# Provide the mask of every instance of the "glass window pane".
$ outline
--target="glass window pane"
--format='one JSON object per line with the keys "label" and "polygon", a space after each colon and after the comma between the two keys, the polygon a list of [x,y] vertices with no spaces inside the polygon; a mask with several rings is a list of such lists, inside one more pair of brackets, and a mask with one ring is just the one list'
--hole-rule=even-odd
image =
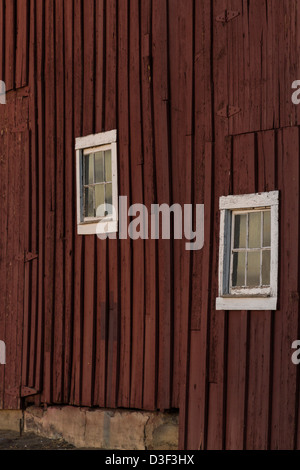
{"label": "glass window pane", "polygon": [[260,252],[248,252],[247,276],[247,286],[249,287],[253,287],[260,286]]}
{"label": "glass window pane", "polygon": [[95,183],[94,182],[94,154],[90,154],[85,156],[85,183],[86,185]]}
{"label": "glass window pane", "polygon": [[270,257],[271,253],[270,250],[265,250],[267,251],[263,251],[262,256],[262,284],[265,286],[269,286],[270,284],[270,272],[271,266],[270,268],[271,261]]}
{"label": "glass window pane", "polygon": [[271,245],[271,213],[270,211],[266,211],[265,213],[264,211],[264,217],[263,236],[263,247],[270,247]]}
{"label": "glass window pane", "polygon": [[234,253],[233,256],[233,263],[232,282],[232,286],[235,287],[239,286],[241,287],[245,285],[245,253],[240,252],[238,253]]}
{"label": "glass window pane", "polygon": [[112,180],[112,169],[111,154],[111,150],[105,152],[105,181],[107,182],[111,182]]}
{"label": "glass window pane", "polygon": [[246,248],[246,231],[247,215],[245,214],[237,214],[236,216],[235,214],[234,231],[234,248]]}
{"label": "glass window pane", "polygon": [[104,182],[104,152],[97,152],[95,155],[95,183],[100,183]]}
{"label": "glass window pane", "polygon": [[[112,206],[112,184],[106,184],[105,187],[106,190],[105,199],[106,204],[110,204],[108,205]],[[111,207],[106,207],[107,214],[112,215],[112,211],[113,212]]]}
{"label": "glass window pane", "polygon": [[104,184],[100,184],[95,186],[95,201],[96,213],[96,217],[104,217],[105,215],[105,186]]}
{"label": "glass window pane", "polygon": [[260,248],[261,246],[261,212],[257,212],[253,213],[249,213],[249,248]]}
{"label": "glass window pane", "polygon": [[94,189],[92,188],[85,188],[85,217],[94,217]]}

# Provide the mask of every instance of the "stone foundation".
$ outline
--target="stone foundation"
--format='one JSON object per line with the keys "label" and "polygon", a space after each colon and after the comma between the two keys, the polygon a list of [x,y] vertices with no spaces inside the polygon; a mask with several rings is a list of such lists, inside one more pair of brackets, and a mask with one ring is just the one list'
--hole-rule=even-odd
{"label": "stone foundation", "polygon": [[64,407],[50,407],[46,409],[35,407],[28,407],[24,413],[24,431],[33,432],[42,436],[54,439],[61,438],[79,448],[94,448],[110,450],[178,450],[178,413],[158,413],[122,410],[106,410],[83,408],[68,406]]}

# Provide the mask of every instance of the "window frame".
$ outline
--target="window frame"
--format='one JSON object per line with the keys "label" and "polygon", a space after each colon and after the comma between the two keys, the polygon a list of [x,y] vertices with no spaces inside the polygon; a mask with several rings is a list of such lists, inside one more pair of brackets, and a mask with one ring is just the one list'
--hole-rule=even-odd
{"label": "window frame", "polygon": [[[219,206],[220,212],[220,234],[219,257],[219,292],[216,301],[216,310],[277,310],[278,282],[278,255],[279,233],[279,191],[270,192],[233,196],[227,196],[221,197]],[[237,289],[234,293],[229,291],[231,279],[231,257],[233,248],[232,241],[232,218],[234,212],[247,212],[270,209],[271,215],[271,246],[270,289],[260,288],[246,288],[243,293]]]}
{"label": "window frame", "polygon": [[[117,163],[117,131],[114,130],[82,137],[76,138],[75,148],[76,154],[76,179],[77,201],[77,231],[79,235],[103,234],[114,233],[118,232],[118,186]],[[83,165],[84,157],[87,152],[93,153],[105,150],[111,150],[112,180],[112,205],[114,209],[114,213],[103,217],[84,217],[84,190],[85,184],[83,180]]]}

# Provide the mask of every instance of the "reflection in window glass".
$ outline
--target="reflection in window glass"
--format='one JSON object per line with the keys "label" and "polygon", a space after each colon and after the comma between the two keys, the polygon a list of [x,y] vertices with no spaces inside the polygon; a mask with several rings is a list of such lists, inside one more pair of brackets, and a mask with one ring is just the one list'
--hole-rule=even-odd
{"label": "reflection in window glass", "polygon": [[263,214],[264,221],[263,224],[263,247],[270,247],[271,245],[271,212],[269,211],[265,211]]}
{"label": "reflection in window glass", "polygon": [[251,287],[255,287],[260,286],[260,252],[250,252],[248,253],[247,274],[247,286]]}
{"label": "reflection in window glass", "polygon": [[243,252],[237,252],[239,253],[234,253],[233,258],[233,263],[232,282],[232,286],[235,287],[240,286],[244,286],[245,284],[245,253]]}
{"label": "reflection in window glass", "polygon": [[105,199],[105,185],[103,184],[99,184],[95,186],[95,203],[96,213],[96,217],[103,217],[105,214],[105,205],[104,207]]}
{"label": "reflection in window glass", "polygon": [[260,248],[261,246],[261,212],[257,212],[253,213],[249,213],[249,248]]}
{"label": "reflection in window glass", "polygon": [[94,154],[89,154],[91,155],[86,155],[85,160],[85,183],[86,185],[95,183],[94,182]]}
{"label": "reflection in window glass", "polygon": [[110,150],[105,152],[105,181],[107,182],[111,182],[112,180],[112,167],[111,156],[111,152]]}
{"label": "reflection in window glass", "polygon": [[245,214],[236,214],[235,217],[234,239],[234,248],[246,248],[246,233],[247,215]]}
{"label": "reflection in window glass", "polygon": [[103,183],[104,181],[104,152],[97,152],[95,155],[95,183]]}
{"label": "reflection in window glass", "polygon": [[270,284],[270,279],[271,259],[271,254],[270,250],[264,250],[262,254],[262,285],[267,286],[271,285]]}
{"label": "reflection in window glass", "polygon": [[85,189],[85,217],[94,217],[94,193],[93,188],[88,187],[86,188]]}

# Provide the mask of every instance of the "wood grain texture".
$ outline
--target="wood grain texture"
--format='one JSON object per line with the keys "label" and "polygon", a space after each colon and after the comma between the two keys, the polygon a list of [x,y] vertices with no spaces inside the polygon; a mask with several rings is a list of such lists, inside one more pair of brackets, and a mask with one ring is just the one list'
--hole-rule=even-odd
{"label": "wood grain texture", "polygon": [[[6,82],[8,104],[0,107],[0,339],[6,341],[9,363],[0,369],[0,408],[22,407],[28,403],[152,410],[180,409],[179,447],[183,449],[299,449],[299,372],[291,361],[291,345],[299,333],[299,108],[291,103],[291,83],[299,77],[299,33],[300,9],[297,0],[141,0],[0,0],[0,79]],[[117,129],[119,194],[127,197],[127,204],[144,203],[151,217],[151,204],[205,204],[205,242],[203,250],[192,253],[185,250],[185,240],[100,240],[95,235],[79,236],[76,229],[75,139]],[[280,191],[280,243],[278,311],[217,311],[220,208],[221,196]],[[37,395],[25,399],[6,393],[21,385],[36,390]],[[227,10],[240,12],[234,19],[223,23],[216,18]],[[232,106],[240,109],[234,116],[225,116]],[[126,212],[121,216],[126,226],[131,221]]]}

